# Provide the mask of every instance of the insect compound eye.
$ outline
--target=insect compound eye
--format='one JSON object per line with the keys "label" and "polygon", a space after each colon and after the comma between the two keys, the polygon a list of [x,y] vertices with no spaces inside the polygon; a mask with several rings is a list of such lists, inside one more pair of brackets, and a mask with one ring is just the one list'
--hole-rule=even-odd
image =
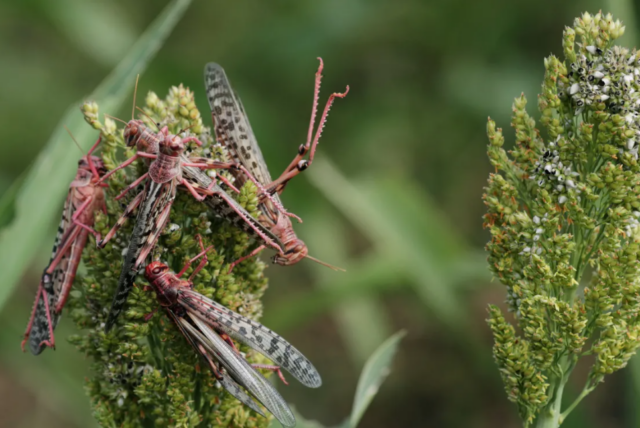
{"label": "insect compound eye", "polygon": [[162,267],[157,267],[153,269],[152,273],[157,275],[161,273],[163,269]]}

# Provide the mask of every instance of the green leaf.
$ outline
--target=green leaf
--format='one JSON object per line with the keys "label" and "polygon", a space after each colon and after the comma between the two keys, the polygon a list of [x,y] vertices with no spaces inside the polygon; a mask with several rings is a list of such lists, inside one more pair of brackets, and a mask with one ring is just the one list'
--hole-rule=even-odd
{"label": "green leaf", "polygon": [[22,187],[24,180],[25,174],[23,173],[14,181],[0,199],[0,230],[1,230],[10,224],[14,220],[16,213],[16,198]]}
{"label": "green leaf", "polygon": [[[64,128],[64,124],[68,127],[86,151],[98,136],[85,122],[79,108],[81,100],[66,111],[56,129],[25,178],[24,183],[15,200],[16,220],[0,234],[0,261],[2,259],[3,285],[0,289],[0,308],[2,306],[41,243],[54,219],[59,215],[66,192],[75,172],[79,155]],[[97,101],[104,111],[113,112],[117,110],[131,91],[136,75],[142,72],[161,46],[189,5],[191,0],[174,0],[162,12],[133,46],[127,55],[111,73],[88,98]]]}
{"label": "green leaf", "polygon": [[390,366],[398,347],[400,341],[405,334],[405,331],[399,331],[389,338],[374,352],[366,363],[359,379],[351,415],[348,421],[343,424],[343,428],[355,428],[358,424],[369,405],[377,393],[382,383],[390,372]]}
{"label": "green leaf", "polygon": [[[398,347],[400,340],[406,335],[405,331],[399,331],[382,343],[374,353],[369,358],[364,367],[359,379],[352,411],[350,418],[340,425],[339,428],[356,428],[364,413],[375,396],[384,380],[390,372],[390,366]],[[297,421],[296,428],[321,428],[323,427],[319,422],[306,420],[292,407],[294,413]],[[283,426],[275,420],[270,424],[270,428],[278,428]]]}

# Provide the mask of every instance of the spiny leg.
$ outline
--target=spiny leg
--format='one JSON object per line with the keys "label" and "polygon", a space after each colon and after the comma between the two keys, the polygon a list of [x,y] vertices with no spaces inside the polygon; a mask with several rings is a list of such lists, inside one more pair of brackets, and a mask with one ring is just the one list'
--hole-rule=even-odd
{"label": "spiny leg", "polygon": [[99,174],[91,158],[92,154],[100,143],[102,138],[102,135],[100,135],[97,140],[92,147],[88,151],[86,156],[89,167],[92,173],[95,178],[100,178]]}
{"label": "spiny leg", "polygon": [[85,246],[88,235],[87,231],[83,230],[77,237],[71,247],[69,259],[64,276],[64,280],[60,288],[60,294],[56,303],[55,312],[60,314],[65,304],[72,287],[81,258],[83,250]]}
{"label": "spiny leg", "polygon": [[233,262],[230,266],[228,271],[229,275],[235,267],[242,262],[256,255],[266,248],[265,245],[261,245],[258,247],[250,253]]}
{"label": "spiny leg", "polygon": [[259,183],[245,167],[239,164],[239,169],[252,181],[259,191],[259,197],[267,199],[274,204],[279,211],[284,215],[295,218],[298,222],[302,223],[302,219],[296,215],[287,211],[279,201],[273,197],[271,193],[260,183]]}
{"label": "spiny leg", "polygon": [[211,245],[205,249],[203,244],[202,237],[198,234],[196,237],[202,251],[187,262],[176,276],[179,278],[183,275],[193,262],[202,257],[202,259],[198,266],[194,269],[193,273],[190,275],[189,280],[190,281],[202,270],[208,261],[206,253],[215,247]]}
{"label": "spiny leg", "polygon": [[69,235],[67,239],[57,252],[55,258],[50,262],[45,271],[45,273],[51,275],[60,262],[64,255],[68,252],[76,238],[82,230],[81,228],[73,226],[72,231]]}
{"label": "spiny leg", "polygon": [[[237,164],[233,162],[207,161],[209,162],[183,162],[182,166],[195,167],[203,169],[240,169],[256,186],[261,194],[275,205],[282,214],[292,217],[301,222],[302,221],[297,215],[290,213],[283,207],[281,203],[274,198],[272,196],[262,184],[256,180],[250,172],[242,165]],[[232,186],[232,188],[236,188]]]}
{"label": "spiny leg", "polygon": [[132,163],[136,160],[141,157],[143,158],[156,159],[158,155],[141,152],[137,152],[137,153],[106,174],[101,178],[99,182],[101,183],[108,179],[112,174],[119,170],[124,168]]}
{"label": "spiny leg", "polygon": [[140,192],[130,203],[125,209],[123,213],[119,218],[116,223],[103,239],[97,244],[99,248],[103,248],[107,242],[111,240],[129,217],[130,217],[133,212],[139,205],[144,198],[145,192]]}
{"label": "spiny leg", "polygon": [[220,192],[218,195],[220,198],[226,201],[228,206],[232,208],[251,228],[264,242],[277,251],[282,252],[281,248],[278,244],[268,237],[260,230],[256,227],[254,223],[256,220],[249,216],[244,212],[236,208],[233,200],[224,192]]}
{"label": "spiny leg", "polygon": [[149,173],[148,171],[141,176],[129,185],[118,195],[113,199],[118,200],[119,200],[123,197],[124,197],[126,193],[135,188],[143,181],[148,177]]}
{"label": "spiny leg", "polygon": [[21,348],[24,353],[25,351],[24,347],[28,339],[32,330],[36,314],[38,309],[41,294],[46,300],[46,291],[43,286],[41,279],[36,295],[35,301],[32,310],[31,314],[24,336],[23,340],[21,343]]}
{"label": "spiny leg", "polygon": [[24,336],[21,346],[22,351],[24,352],[24,346],[30,336],[34,323],[40,297],[42,296],[48,325],[49,335],[52,341],[44,340],[38,345],[40,346],[44,345],[55,349],[55,340],[53,330],[53,321],[52,321],[49,307],[49,303],[47,294],[41,280],[36,297],[33,310],[26,330]]}
{"label": "spiny leg", "polygon": [[193,185],[183,178],[179,178],[179,184],[181,184],[187,188],[187,189],[195,199],[199,201],[204,201],[202,200],[206,199],[206,195],[202,195],[198,193],[198,192],[193,186]]}
{"label": "spiny leg", "polygon": [[276,373],[279,378],[284,384],[288,386],[289,384],[286,380],[281,370],[280,366],[275,365],[257,364],[250,364],[253,368],[269,370]]}
{"label": "spiny leg", "polygon": [[95,236],[97,243],[101,238],[100,234],[91,227],[83,223],[78,220],[79,215],[93,202],[94,197],[88,197],[86,201],[79,207],[76,210],[72,216],[72,222],[83,229],[91,233]]}
{"label": "spiny leg", "polygon": [[[299,146],[297,155],[281,175],[281,176],[266,186],[271,193],[275,192],[279,194],[283,191],[286,184],[289,180],[303,171],[313,162],[315,151],[327,119],[328,114],[335,98],[343,98],[349,93],[349,86],[347,85],[345,92],[341,93],[336,92],[331,94],[327,101],[317,129],[312,141],[313,132],[315,125],[320,85],[322,76],[323,63],[320,57],[320,64],[316,76],[314,91],[314,98],[311,117],[306,144]],[[309,161],[303,159],[310,150]]]}

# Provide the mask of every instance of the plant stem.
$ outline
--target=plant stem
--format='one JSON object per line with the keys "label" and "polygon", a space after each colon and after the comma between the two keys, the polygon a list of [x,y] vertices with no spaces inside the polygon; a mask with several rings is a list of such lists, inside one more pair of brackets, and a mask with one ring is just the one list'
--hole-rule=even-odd
{"label": "plant stem", "polygon": [[541,412],[536,420],[536,428],[555,428],[559,427],[560,419],[560,413],[563,391],[565,383],[565,376],[556,377],[557,387],[554,398]]}
{"label": "plant stem", "polygon": [[582,399],[588,395],[594,388],[594,386],[591,386],[590,382],[587,382],[587,383],[580,394],[574,401],[560,416],[560,422],[562,422],[576,406],[580,403]]}

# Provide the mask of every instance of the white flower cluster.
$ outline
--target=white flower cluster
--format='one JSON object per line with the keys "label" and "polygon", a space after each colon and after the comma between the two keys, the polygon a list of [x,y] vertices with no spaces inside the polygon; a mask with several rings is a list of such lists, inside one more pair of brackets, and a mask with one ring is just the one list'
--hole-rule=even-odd
{"label": "white flower cluster", "polygon": [[559,135],[555,142],[550,142],[539,160],[535,163],[535,167],[530,179],[536,180],[540,187],[544,187],[550,184],[550,189],[553,193],[558,195],[557,203],[562,204],[567,201],[566,191],[571,190],[575,190],[578,194],[581,191],[577,188],[573,177],[579,176],[578,172],[572,171],[571,165],[561,162],[557,148],[557,144],[561,137]]}
{"label": "white flower cluster", "polygon": [[637,159],[640,140],[640,52],[633,51],[617,46],[604,52],[595,46],[586,46],[586,50],[590,55],[591,59],[584,55],[579,55],[578,59],[570,65],[571,69],[567,76],[570,83],[558,80],[558,96],[564,100],[570,100],[576,109],[575,115],[581,114],[585,108],[595,103],[604,103],[604,111],[609,113],[622,115],[630,128],[635,130],[635,136],[626,139],[625,148],[620,148],[621,154],[625,149]]}

